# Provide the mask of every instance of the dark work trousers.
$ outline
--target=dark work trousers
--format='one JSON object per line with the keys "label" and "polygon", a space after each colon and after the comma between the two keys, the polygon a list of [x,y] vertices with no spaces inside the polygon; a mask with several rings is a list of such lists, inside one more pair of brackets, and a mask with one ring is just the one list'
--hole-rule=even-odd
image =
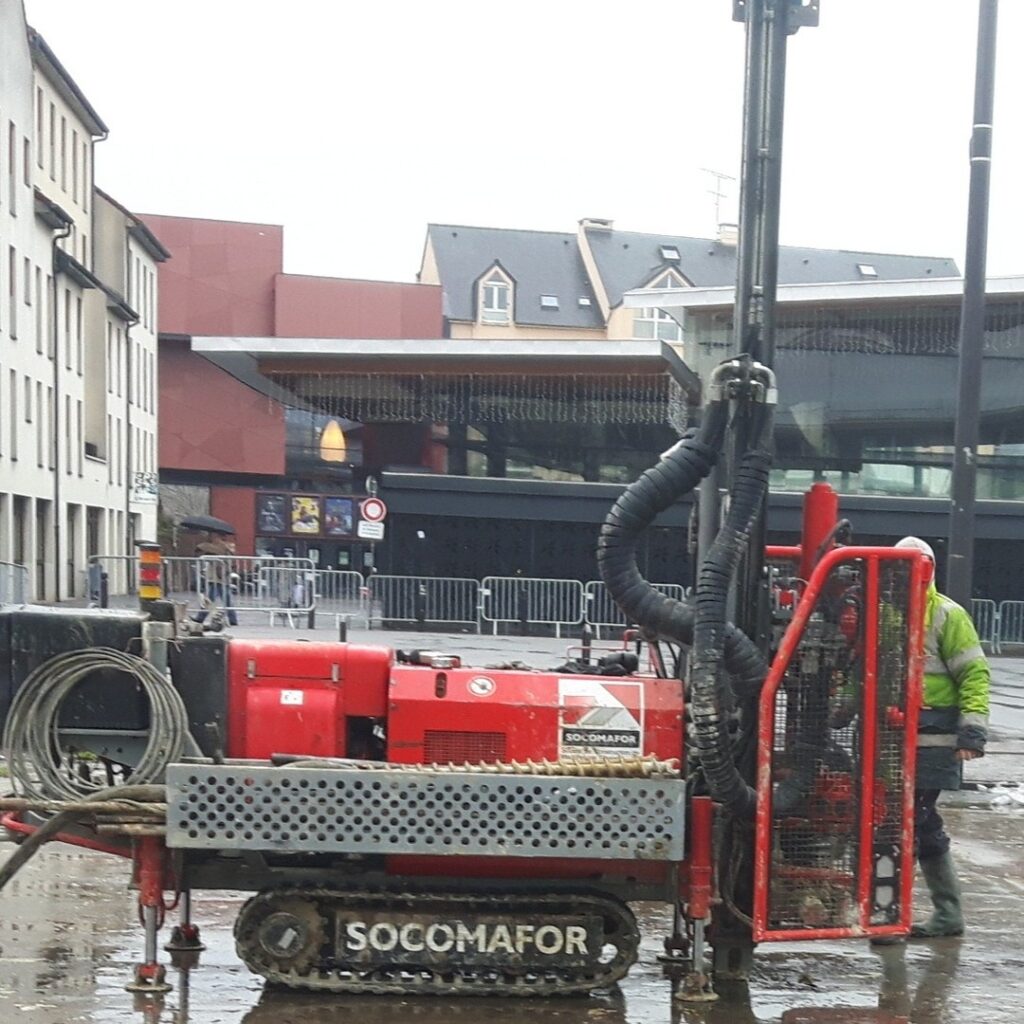
{"label": "dark work trousers", "polygon": [[949,850],[950,839],[944,828],[944,822],[938,811],[936,805],[941,789],[917,789],[915,793],[915,843],[918,859],[923,860],[941,856]]}

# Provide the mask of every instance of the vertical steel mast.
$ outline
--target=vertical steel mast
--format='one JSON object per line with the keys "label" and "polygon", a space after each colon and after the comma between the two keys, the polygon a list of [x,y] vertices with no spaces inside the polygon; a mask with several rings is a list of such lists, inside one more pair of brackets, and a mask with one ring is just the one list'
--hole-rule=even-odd
{"label": "vertical steel mast", "polygon": [[[818,25],[819,0],[733,0],[733,18],[746,24],[744,109],[737,274],[733,319],[734,356],[742,364],[737,396],[743,392],[742,369],[756,363],[771,370],[775,356],[775,310],[778,269],[778,246],[787,38],[803,26]],[[711,935],[717,977],[746,977],[754,945],[748,923],[753,901],[753,852],[750,832],[735,824],[723,834],[717,853],[721,874],[732,879],[730,897],[714,912]],[[752,531],[747,553],[731,591],[730,607],[735,624],[766,652],[770,637],[769,591],[764,575],[765,514],[763,508]],[[702,488],[700,518],[703,534],[712,535],[718,524],[717,499],[722,490],[731,488],[734,471],[741,457],[757,444],[756,402],[736,401],[726,453],[728,463]],[[747,784],[752,783],[756,770],[756,743],[740,753],[737,768]],[[739,708],[747,722],[757,721],[756,701]]]}

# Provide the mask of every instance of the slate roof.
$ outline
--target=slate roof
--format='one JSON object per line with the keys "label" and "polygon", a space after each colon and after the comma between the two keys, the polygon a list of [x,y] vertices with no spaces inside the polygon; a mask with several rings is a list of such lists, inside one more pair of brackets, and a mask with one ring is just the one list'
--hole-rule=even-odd
{"label": "slate roof", "polygon": [[[428,235],[433,245],[445,298],[445,315],[451,320],[470,321],[476,318],[476,281],[497,262],[514,280],[514,320],[516,324],[598,329],[604,326],[603,318],[589,283],[574,233],[442,225],[428,225]],[[555,295],[559,301],[559,310],[540,309],[540,295]],[[579,306],[579,297],[590,299],[590,306]]]}
{"label": "slate roof", "polygon": [[[433,224],[427,227],[445,297],[445,315],[455,321],[470,321],[476,318],[476,281],[497,262],[515,280],[515,324],[600,329],[604,324],[583,264],[575,233]],[[666,235],[586,228],[587,237],[611,307],[621,304],[623,292],[647,285],[658,272],[673,267],[694,287],[731,286],[735,281],[737,249],[714,240]],[[867,279],[858,269],[858,263],[873,267],[877,275],[870,280],[897,280],[961,276],[953,259],[785,246],[780,249],[779,284],[857,281]],[[540,295],[556,295],[559,300],[559,310],[540,309]],[[661,246],[674,246],[679,252],[679,262],[662,259]],[[590,306],[579,306],[579,297],[590,298]]]}
{"label": "slate roof", "polygon": [[[658,271],[674,265],[693,287],[732,286],[736,281],[736,247],[705,239],[626,232],[585,229],[588,240],[612,306],[620,304],[624,292],[647,284]],[[858,271],[858,264],[873,266],[878,275],[870,280],[897,280],[933,277],[960,277],[957,267],[952,259],[851,251],[782,246],[779,255],[779,284],[847,282],[867,279]],[[666,245],[676,247],[681,255],[677,265],[661,259],[660,249]]]}

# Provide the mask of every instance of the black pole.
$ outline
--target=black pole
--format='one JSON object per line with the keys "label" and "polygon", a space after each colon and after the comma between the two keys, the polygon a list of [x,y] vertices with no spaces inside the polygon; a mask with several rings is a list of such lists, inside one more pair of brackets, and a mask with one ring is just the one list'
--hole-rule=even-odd
{"label": "black pole", "polygon": [[973,125],[970,150],[970,184],[963,294],[959,341],[958,395],[954,443],[947,590],[952,599],[969,608],[972,596],[977,457],[979,438],[980,394],[984,341],[986,262],[998,0],[980,0]]}

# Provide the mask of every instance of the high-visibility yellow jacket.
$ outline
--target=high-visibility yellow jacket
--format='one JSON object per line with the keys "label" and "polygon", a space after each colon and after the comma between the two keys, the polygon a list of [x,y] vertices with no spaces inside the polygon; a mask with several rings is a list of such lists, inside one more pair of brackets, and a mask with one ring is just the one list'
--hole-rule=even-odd
{"label": "high-visibility yellow jacket", "polygon": [[919,723],[918,748],[945,748],[953,762],[953,750],[964,749],[983,753],[988,733],[990,671],[978,635],[968,612],[954,601],[939,593],[933,582],[928,591],[925,618],[925,658],[923,704]]}

